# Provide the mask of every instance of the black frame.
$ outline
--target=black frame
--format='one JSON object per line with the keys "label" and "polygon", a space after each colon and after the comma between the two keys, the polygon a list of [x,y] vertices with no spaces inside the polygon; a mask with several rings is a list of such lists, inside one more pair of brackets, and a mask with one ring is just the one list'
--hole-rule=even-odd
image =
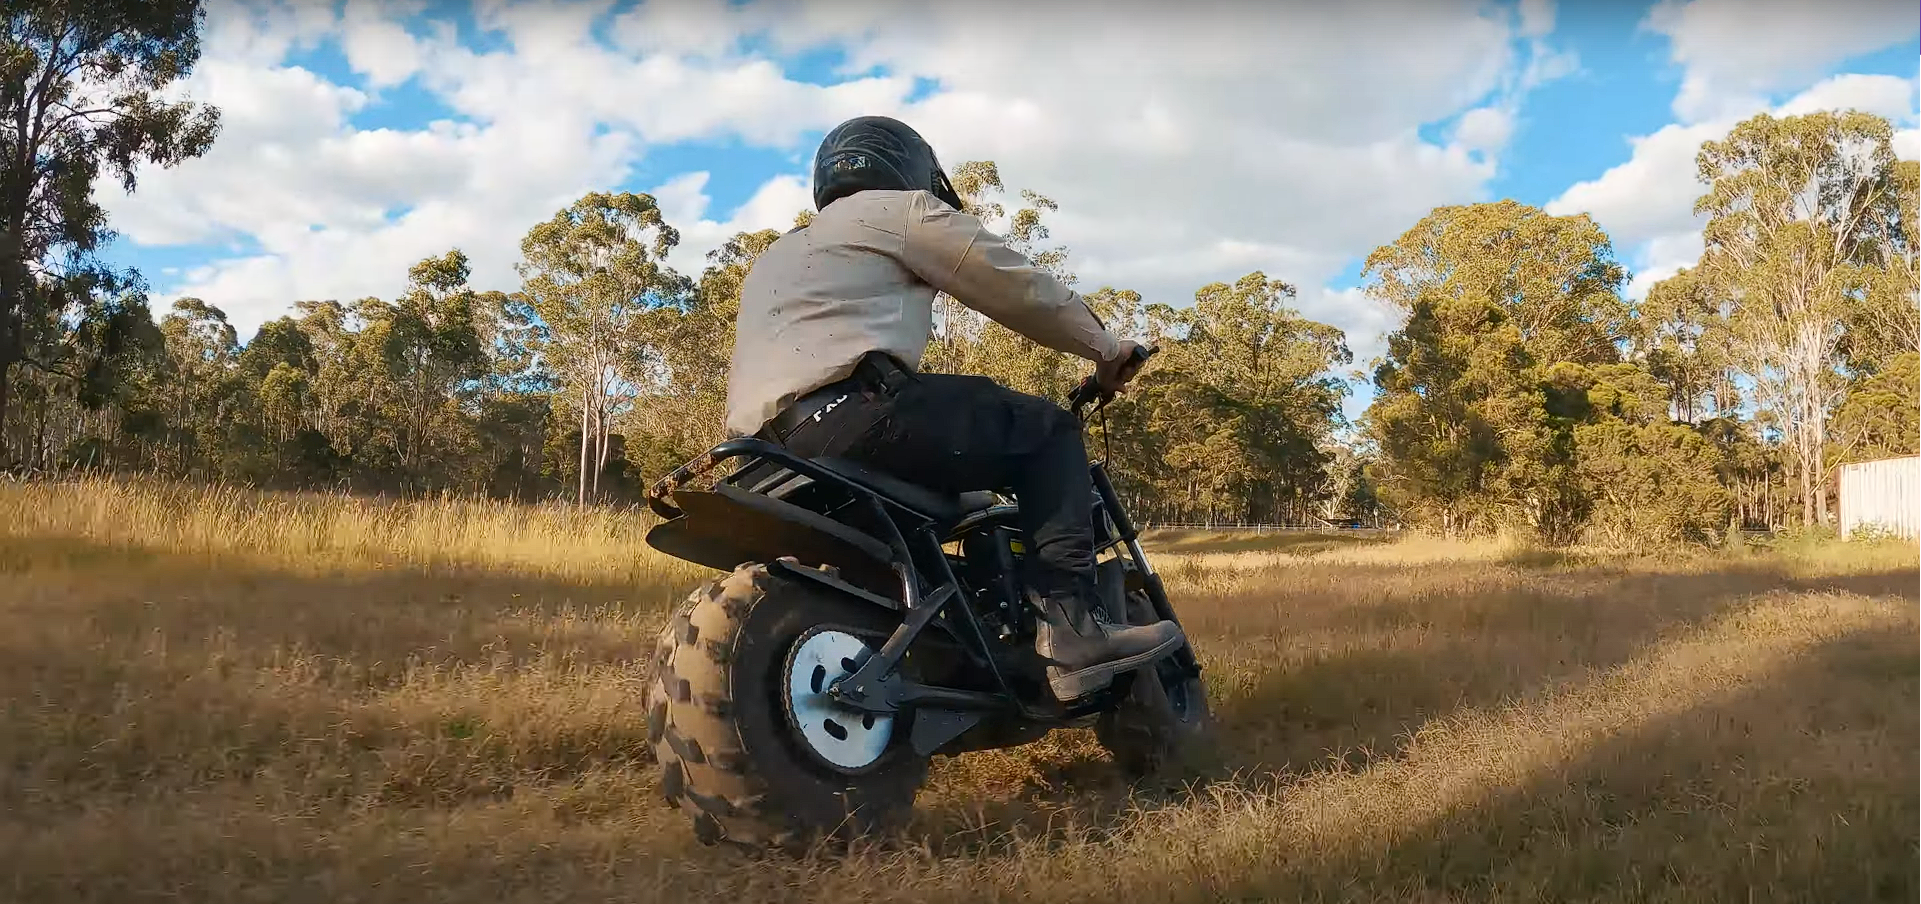
{"label": "black frame", "polygon": [[[962,586],[943,547],[982,528],[1003,529],[996,523],[1016,509],[1001,506],[965,516],[939,533],[940,519],[853,479],[794,454],[777,444],[751,436],[726,440],[656,482],[647,492],[648,505],[657,515],[670,520],[684,514],[667,500],[677,489],[729,459],[750,459],[719,482],[734,484],[766,462],[844,491],[887,531],[882,539],[893,555],[889,564],[899,583],[899,600],[891,600],[842,582],[827,572],[780,559],[767,566],[789,577],[813,581],[841,593],[903,612],[905,618],[876,652],[826,690],[829,695],[854,708],[879,714],[895,713],[903,706],[936,707],[971,715],[968,725],[984,714],[1015,714],[1037,722],[1065,721],[1106,707],[1104,696],[1095,694],[1058,713],[1038,711],[1021,699],[996,661],[975,607],[963,604],[945,626],[976,663],[986,668],[995,689],[994,693],[926,685],[897,678],[896,669],[907,650],[934,619],[953,611],[947,604],[962,596]],[[1178,622],[1159,575],[1155,573],[1138,541],[1139,533],[1123,509],[1100,459],[1088,464],[1096,498],[1093,518],[1104,537],[1096,536],[1095,555],[1123,544],[1158,617]],[[1079,420],[1086,405],[1097,397],[1103,407],[1112,395],[1100,392],[1090,378],[1077,387],[1068,402]],[[1173,654],[1191,678],[1201,673],[1190,642]],[[930,573],[937,580],[923,599],[921,577]]]}

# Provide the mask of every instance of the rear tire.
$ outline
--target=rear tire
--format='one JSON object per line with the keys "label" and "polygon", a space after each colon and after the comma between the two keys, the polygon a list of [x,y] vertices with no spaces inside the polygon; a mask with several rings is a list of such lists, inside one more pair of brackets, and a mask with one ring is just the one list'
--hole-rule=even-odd
{"label": "rear tire", "polygon": [[[1198,767],[1209,748],[1212,724],[1204,681],[1198,676],[1189,676],[1171,655],[1135,672],[1128,691],[1115,708],[1100,715],[1095,724],[1096,737],[1122,770],[1137,779]],[[1127,594],[1127,623],[1134,625],[1152,624],[1160,619],[1143,590]]]}
{"label": "rear tire", "polygon": [[833,766],[809,748],[790,713],[787,670],[797,642],[824,627],[858,636],[874,650],[899,621],[884,610],[770,574],[764,565],[747,565],[694,591],[659,635],[654,678],[648,688],[649,741],[657,758],[662,796],[691,819],[697,838],[705,844],[723,843],[751,850],[777,848],[798,852],[818,841],[889,832],[905,822],[928,768],[928,760],[914,755],[907,742],[912,714],[897,713],[886,748],[873,763],[852,771]]}

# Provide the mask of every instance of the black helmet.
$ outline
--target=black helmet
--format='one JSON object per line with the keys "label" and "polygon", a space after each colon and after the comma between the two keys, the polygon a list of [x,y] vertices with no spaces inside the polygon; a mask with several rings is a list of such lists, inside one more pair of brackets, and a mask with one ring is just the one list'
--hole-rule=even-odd
{"label": "black helmet", "polygon": [[862,190],[926,190],[958,211],[965,205],[943,171],[933,150],[914,129],[895,119],[882,116],[864,116],[848,120],[827,133],[815,156],[813,176],[815,209],[821,210],[836,200]]}

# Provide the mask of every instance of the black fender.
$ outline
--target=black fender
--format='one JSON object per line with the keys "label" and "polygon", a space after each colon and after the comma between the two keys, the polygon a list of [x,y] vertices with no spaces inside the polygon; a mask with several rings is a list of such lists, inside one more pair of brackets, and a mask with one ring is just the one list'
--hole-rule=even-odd
{"label": "black fender", "polygon": [[[899,601],[851,584],[825,570],[804,565],[788,556],[768,563],[769,571],[779,576],[813,583],[826,589],[896,613],[906,613]],[[946,621],[936,620],[929,623],[928,627],[938,632],[951,641],[958,643],[960,638]]]}
{"label": "black fender", "polygon": [[868,591],[841,580],[836,576],[824,570],[799,564],[795,559],[784,557],[768,563],[769,571],[785,577],[812,582],[830,590],[891,611],[902,612],[902,607],[899,601]]}
{"label": "black fender", "polygon": [[726,484],[717,484],[707,491],[678,491],[676,501],[683,514],[653,526],[645,537],[648,544],[660,552],[724,572],[746,562],[770,562],[790,556],[804,562],[833,565],[846,575],[843,583],[871,589],[898,585],[893,552],[886,542],[846,523],[786,501]]}

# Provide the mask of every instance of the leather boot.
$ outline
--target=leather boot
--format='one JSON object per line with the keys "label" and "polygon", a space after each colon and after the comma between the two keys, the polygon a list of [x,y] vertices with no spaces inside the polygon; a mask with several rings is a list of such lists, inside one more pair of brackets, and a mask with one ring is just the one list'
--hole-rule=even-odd
{"label": "leather boot", "polygon": [[1066,702],[1107,687],[1117,675],[1142,666],[1177,649],[1184,640],[1184,632],[1175,622],[1164,620],[1148,626],[1114,626],[1107,623],[1104,612],[1096,611],[1093,596],[1069,592],[1046,595],[1039,600],[1040,618],[1035,640],[1035,652],[1048,663],[1045,671],[1056,699]]}

